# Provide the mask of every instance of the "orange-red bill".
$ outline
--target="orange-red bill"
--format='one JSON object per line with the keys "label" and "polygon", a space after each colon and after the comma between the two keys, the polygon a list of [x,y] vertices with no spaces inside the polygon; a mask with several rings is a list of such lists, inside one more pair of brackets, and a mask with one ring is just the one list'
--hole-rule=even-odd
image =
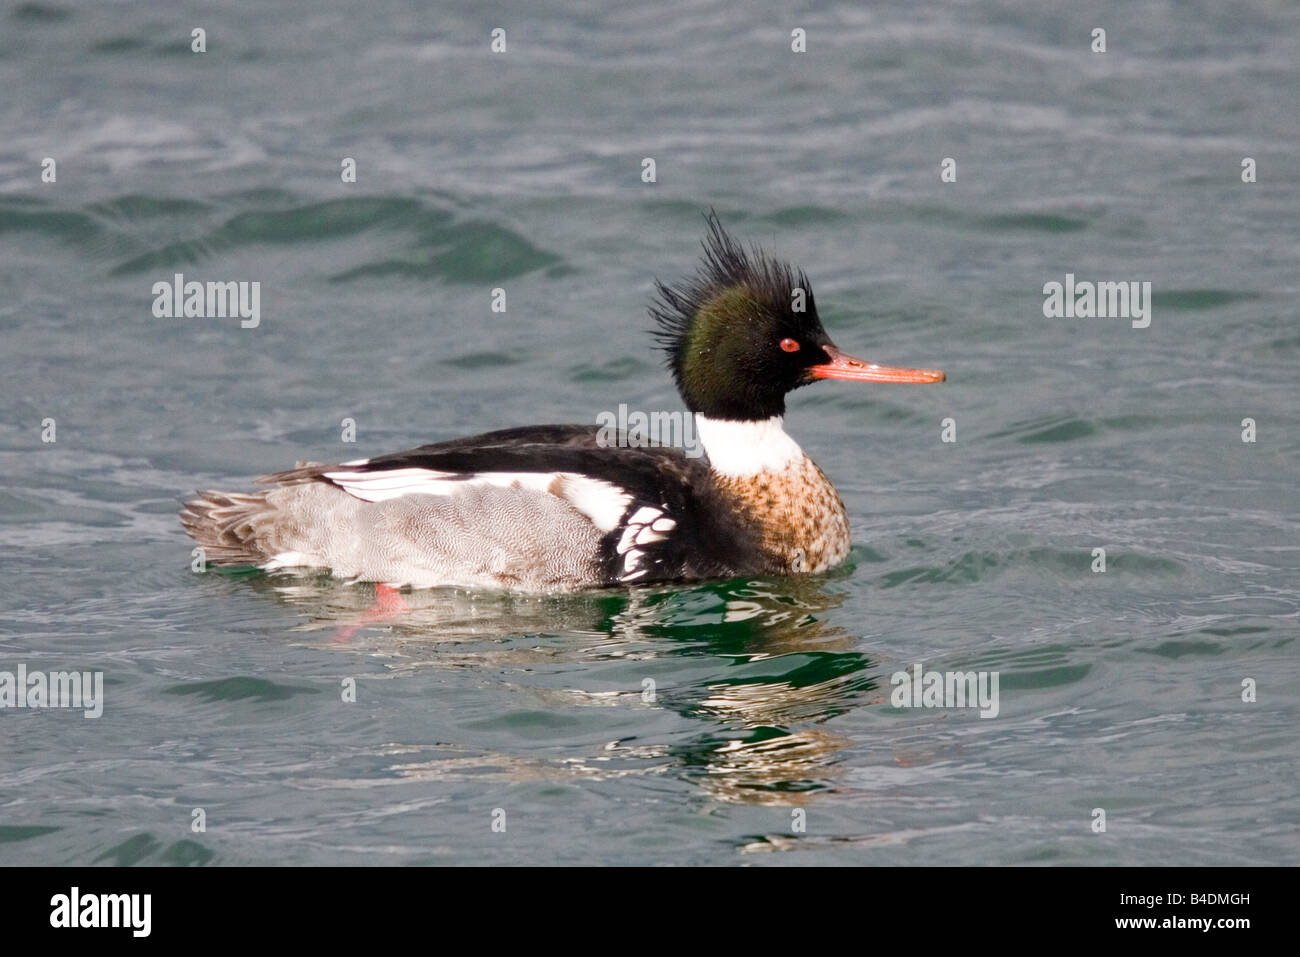
{"label": "orange-red bill", "polygon": [[832,346],[824,346],[825,351],[831,358],[831,362],[809,367],[808,372],[813,379],[828,379],[888,383],[915,383],[926,384],[946,381],[945,372],[937,370],[884,366],[866,361],[846,354]]}

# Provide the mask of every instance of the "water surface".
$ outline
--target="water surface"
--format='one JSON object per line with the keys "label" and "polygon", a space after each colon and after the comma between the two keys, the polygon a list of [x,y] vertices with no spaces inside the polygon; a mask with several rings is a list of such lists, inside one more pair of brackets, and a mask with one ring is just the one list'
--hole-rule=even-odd
{"label": "water surface", "polygon": [[[667,9],[545,2],[509,14],[473,4],[8,4],[0,13],[0,318],[4,385],[0,395],[0,669],[98,669],[106,676],[103,717],[53,710],[0,712],[0,863],[1294,864],[1300,580],[1297,297],[1300,33],[1293,4],[1076,4],[1051,13],[1030,4],[733,5],[693,0]],[[175,508],[192,488],[240,488],[299,459],[340,460],[525,422],[593,422],[602,410],[680,407],[643,329],[653,281],[691,270],[709,205],[733,230],[808,270],[826,326],[844,349],[884,362],[947,369],[948,383],[923,389],[824,384],[793,395],[787,425],[842,490],[857,542],[848,564],[828,575],[546,597],[427,591],[395,620],[367,620],[374,590],[311,577],[192,571]],[[999,672],[1000,714],[891,708],[889,676],[920,661],[926,669]],[[1044,282],[1079,279],[1152,281],[1152,325],[1043,318]],[[260,280],[262,323],[153,317],[151,285],[179,273],[198,280]],[[1108,53],[1088,51],[1095,25],[1108,28]],[[190,53],[189,32],[205,26],[209,52]],[[793,27],[808,30],[808,53],[789,52]],[[494,26],[507,29],[507,53],[488,52]],[[957,183],[938,181],[943,157],[957,160]],[[57,159],[57,183],[39,182],[44,156]],[[358,160],[357,183],[340,181],[342,157]],[[659,182],[641,182],[642,158],[655,157]],[[1258,183],[1240,182],[1245,156],[1258,161]]]}

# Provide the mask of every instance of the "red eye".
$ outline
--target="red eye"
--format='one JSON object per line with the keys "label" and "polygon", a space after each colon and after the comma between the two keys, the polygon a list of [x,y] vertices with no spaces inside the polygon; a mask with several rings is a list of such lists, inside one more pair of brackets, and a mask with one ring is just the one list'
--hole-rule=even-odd
{"label": "red eye", "polygon": [[780,349],[789,353],[797,352],[801,348],[799,342],[792,338],[786,338],[780,341]]}

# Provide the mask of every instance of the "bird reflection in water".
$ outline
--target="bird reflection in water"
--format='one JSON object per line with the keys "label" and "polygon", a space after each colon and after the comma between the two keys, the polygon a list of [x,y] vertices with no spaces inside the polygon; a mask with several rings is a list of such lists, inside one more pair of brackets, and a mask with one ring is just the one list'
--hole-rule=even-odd
{"label": "bird reflection in water", "polygon": [[[596,591],[554,596],[532,596],[446,589],[379,593],[370,585],[344,586],[325,577],[286,575],[261,577],[255,587],[293,605],[308,618],[293,630],[312,644],[386,659],[390,678],[430,668],[474,668],[546,707],[602,706],[666,708],[702,725],[658,742],[632,736],[557,762],[564,775],[670,774],[691,780],[719,801],[795,807],[836,786],[837,756],[848,740],[824,727],[826,721],[864,703],[876,685],[869,658],[854,649],[858,639],[826,618],[844,599],[835,585],[848,571],[818,578],[742,579],[672,589]],[[642,684],[618,690],[557,688],[537,682],[549,664],[562,669],[567,682],[584,673],[575,662],[654,662],[644,670],[655,676],[652,694]],[[502,756],[501,766],[519,768],[519,757]]]}

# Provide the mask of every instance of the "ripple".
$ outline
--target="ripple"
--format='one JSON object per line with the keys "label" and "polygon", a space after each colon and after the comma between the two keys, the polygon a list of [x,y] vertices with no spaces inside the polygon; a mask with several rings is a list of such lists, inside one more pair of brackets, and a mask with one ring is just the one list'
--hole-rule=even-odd
{"label": "ripple", "polygon": [[165,847],[151,832],[136,835],[104,851],[95,859],[95,863],[108,862],[116,866],[132,866],[148,861],[153,864],[175,866],[192,866],[210,863],[216,856],[215,852],[190,839],[183,839]]}
{"label": "ripple", "polygon": [[206,702],[247,700],[252,699],[260,702],[283,701],[302,694],[320,694],[319,689],[301,686],[282,685],[264,678],[239,676],[229,678],[170,686],[162,689],[162,693],[174,695],[196,695]]}
{"label": "ripple", "polygon": [[1150,654],[1174,660],[1187,656],[1198,655],[1216,656],[1224,654],[1224,647],[1218,643],[1207,641],[1165,641],[1153,647],[1137,649],[1139,653]]}
{"label": "ripple", "polygon": [[0,843],[14,843],[42,836],[59,831],[62,828],[55,826],[42,826],[36,825],[26,826],[0,825]]}
{"label": "ripple", "polygon": [[977,582],[987,577],[987,573],[1003,564],[1003,559],[996,554],[968,552],[960,557],[941,566],[915,566],[883,574],[878,580],[883,588],[892,588],[907,584],[969,584]]}
{"label": "ripple", "polygon": [[486,351],[488,352],[469,353],[442,360],[442,364],[451,367],[471,371],[500,368],[505,366],[518,364],[525,361],[524,356],[501,351]]}
{"label": "ripple", "polygon": [[21,23],[36,24],[47,24],[63,22],[72,18],[73,11],[67,8],[51,4],[32,2],[25,2],[16,6],[11,13],[11,19]]}
{"label": "ripple", "polygon": [[91,45],[90,51],[97,54],[116,55],[138,55],[154,49],[150,44],[138,37],[124,36],[118,36],[101,39]]}
{"label": "ripple", "polygon": [[1052,414],[1028,420],[1019,421],[998,432],[991,433],[989,437],[996,439],[1013,437],[1018,442],[1025,444],[1066,442],[1093,436],[1098,432],[1097,426],[1086,420],[1067,414]]}
{"label": "ripple", "polygon": [[127,194],[117,198],[88,205],[85,210],[94,215],[124,222],[133,222],[164,217],[177,217],[199,215],[211,212],[213,207],[208,203],[195,200],[139,194]]}
{"label": "ripple", "polygon": [[[472,283],[513,277],[537,270],[562,267],[562,258],[537,247],[512,230],[487,220],[459,220],[450,212],[411,198],[372,196],[304,203],[298,202],[281,209],[257,209],[240,212],[201,234],[184,236],[126,258],[110,269],[110,276],[124,276],[197,265],[222,254],[267,245],[302,247],[312,244],[354,239],[365,234],[405,236],[403,250],[332,273],[331,282],[346,282],[367,278],[400,277]],[[91,207],[107,218],[128,221],[169,217],[187,222],[208,205],[191,201],[159,201],[151,204],[138,197],[125,197]],[[10,209],[0,221],[0,229],[39,228],[58,234],[74,234],[88,223],[96,230],[102,226],[85,214],[32,214]],[[285,196],[277,193],[263,200],[285,203]]]}
{"label": "ripple", "polygon": [[1241,302],[1245,302],[1260,299],[1259,293],[1217,289],[1176,289],[1172,290],[1152,290],[1152,308],[1190,311],[1215,309]]}
{"label": "ripple", "polygon": [[984,217],[980,220],[981,228],[998,231],[1032,231],[1054,233],[1076,232],[1086,229],[1089,224],[1085,219],[1053,213],[1022,213],[997,215]]}
{"label": "ripple", "polygon": [[35,203],[17,203],[10,200],[0,207],[0,234],[24,232],[40,234],[74,243],[79,243],[102,232],[104,227],[92,216],[86,213],[43,207]]}

